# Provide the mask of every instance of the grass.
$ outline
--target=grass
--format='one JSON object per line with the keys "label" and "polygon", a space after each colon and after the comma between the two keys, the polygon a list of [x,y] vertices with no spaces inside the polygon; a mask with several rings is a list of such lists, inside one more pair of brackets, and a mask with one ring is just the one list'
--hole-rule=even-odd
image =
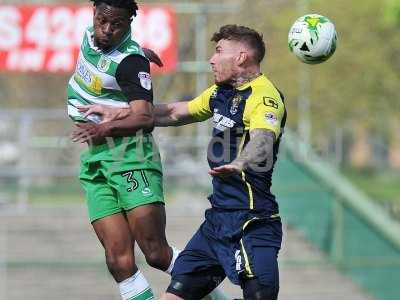
{"label": "grass", "polygon": [[358,187],[362,190],[373,200],[381,204],[392,217],[400,220],[400,172],[388,171],[360,170],[356,170],[344,170],[344,175]]}
{"label": "grass", "polygon": [[[85,194],[81,187],[77,178],[72,178],[68,179],[58,180],[57,179],[50,183],[30,186],[27,191],[30,203],[39,204],[49,204],[60,205],[85,203]],[[180,180],[169,180],[167,179],[164,185],[165,189],[165,197],[166,201],[173,201],[177,195],[183,192],[189,193],[192,195],[201,195],[205,197],[210,192],[208,188],[202,187],[193,183],[183,182]],[[7,182],[6,184],[0,185],[0,190],[3,195],[0,195],[0,201],[2,196],[6,195],[8,201],[14,201],[18,200],[19,190],[18,184],[14,182]]]}
{"label": "grass", "polygon": [[374,200],[379,202],[400,203],[400,172],[381,172],[369,170],[361,170],[347,169],[343,170],[344,175],[358,187],[366,193]]}
{"label": "grass", "polygon": [[[368,170],[363,170],[345,169],[341,171],[346,177],[375,201],[390,204],[400,205],[400,172],[379,172]],[[35,185],[28,188],[29,200],[32,203],[49,203],[56,204],[85,203],[85,195],[76,178],[69,178],[71,179],[56,180],[50,184],[40,186]],[[166,201],[174,199],[174,195],[184,191],[206,196],[210,191],[211,185],[208,187],[202,187],[193,183],[170,179],[167,178],[165,185]],[[17,199],[18,187],[16,183],[11,182],[6,184],[0,185],[0,189],[3,194],[10,195],[12,199]]]}

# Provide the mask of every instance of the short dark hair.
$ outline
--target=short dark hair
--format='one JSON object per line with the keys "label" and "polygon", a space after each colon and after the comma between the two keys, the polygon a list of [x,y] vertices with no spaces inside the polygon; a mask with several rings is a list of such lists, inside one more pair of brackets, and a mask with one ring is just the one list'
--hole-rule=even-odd
{"label": "short dark hair", "polygon": [[246,43],[250,47],[255,51],[255,58],[259,64],[263,60],[266,50],[265,44],[263,40],[263,35],[252,29],[251,28],[234,24],[235,25],[225,25],[220,28],[219,31],[214,33],[210,41],[218,42],[223,39],[237,41]]}
{"label": "short dark hair", "polygon": [[138,6],[135,0],[91,0],[89,1],[93,2],[94,6],[97,6],[103,3],[110,6],[120,8],[127,9],[129,12],[130,16],[136,16],[137,14]]}

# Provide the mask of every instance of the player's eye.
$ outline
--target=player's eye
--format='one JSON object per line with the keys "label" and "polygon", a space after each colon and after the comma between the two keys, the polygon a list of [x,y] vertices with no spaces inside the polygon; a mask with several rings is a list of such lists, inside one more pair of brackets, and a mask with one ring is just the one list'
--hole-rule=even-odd
{"label": "player's eye", "polygon": [[103,25],[107,22],[106,21],[104,18],[100,17],[98,17],[97,20],[99,23],[99,24]]}
{"label": "player's eye", "polygon": [[120,28],[119,27],[123,24],[120,22],[113,22],[115,23],[111,23],[111,27],[114,29]]}

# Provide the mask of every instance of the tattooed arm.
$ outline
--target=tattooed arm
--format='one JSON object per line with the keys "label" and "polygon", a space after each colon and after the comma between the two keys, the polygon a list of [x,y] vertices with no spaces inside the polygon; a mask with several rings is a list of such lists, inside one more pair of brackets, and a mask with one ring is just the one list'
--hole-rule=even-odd
{"label": "tattooed arm", "polygon": [[[240,173],[244,170],[251,169],[255,171],[264,172],[270,170],[273,165],[273,151],[275,140],[276,140],[275,133],[266,129],[255,129],[250,132],[250,140],[238,157],[229,164],[214,168],[209,173],[213,176],[228,176],[234,173]],[[258,165],[263,162],[263,167]]]}

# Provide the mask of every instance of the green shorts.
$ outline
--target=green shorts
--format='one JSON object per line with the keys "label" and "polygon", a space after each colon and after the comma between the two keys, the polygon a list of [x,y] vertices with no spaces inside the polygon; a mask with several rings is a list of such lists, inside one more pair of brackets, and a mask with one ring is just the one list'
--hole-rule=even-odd
{"label": "green shorts", "polygon": [[163,190],[162,174],[159,170],[147,169],[130,169],[128,164],[125,163],[115,170],[115,163],[106,161],[98,161],[94,162],[81,162],[80,180],[86,195],[90,221],[93,222],[101,218],[121,212],[130,210],[136,207],[152,203],[164,203]]}

